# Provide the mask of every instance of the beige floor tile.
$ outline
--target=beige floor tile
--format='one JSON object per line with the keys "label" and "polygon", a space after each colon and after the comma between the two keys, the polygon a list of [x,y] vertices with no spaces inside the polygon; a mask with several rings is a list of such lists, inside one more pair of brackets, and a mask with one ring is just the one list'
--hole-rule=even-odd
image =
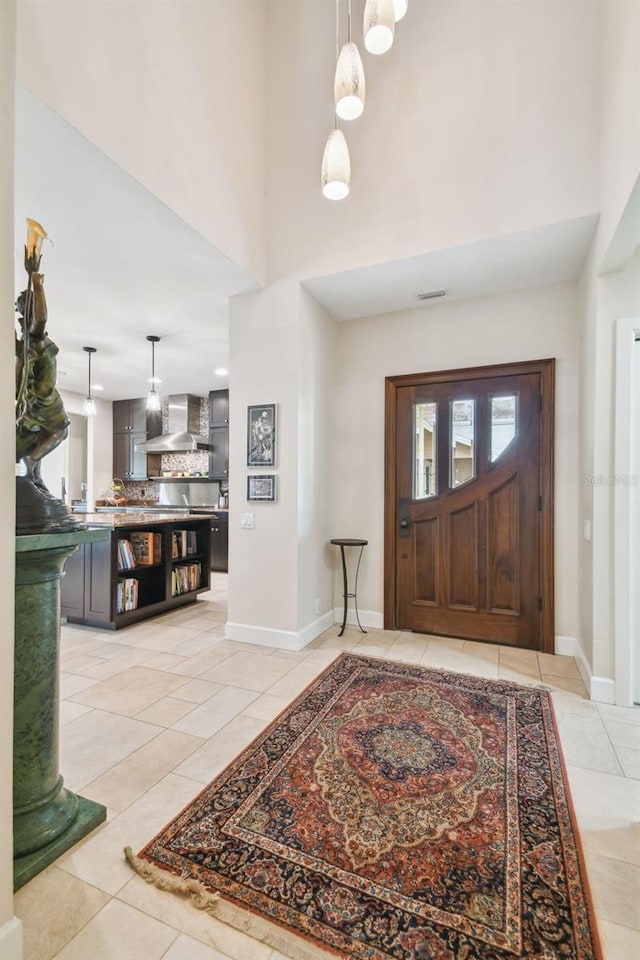
{"label": "beige floor tile", "polygon": [[161,699],[136,715],[136,718],[144,721],[164,727],[170,727],[176,722],[192,710],[195,706],[194,702],[175,699],[171,697]]}
{"label": "beige floor tile", "polygon": [[184,659],[183,663],[176,667],[174,671],[186,677],[199,677],[211,670],[219,664],[225,662],[231,655],[227,649],[223,648],[218,644],[211,642],[211,634],[204,634],[203,636],[208,637],[206,647],[198,652]]}
{"label": "beige floor tile", "polygon": [[166,652],[176,652],[175,648],[184,642],[198,636],[202,632],[197,628],[192,628],[186,625],[148,624],[144,632],[140,631],[133,639],[127,638],[126,642],[138,648]]}
{"label": "beige floor tile", "polygon": [[425,651],[420,662],[422,666],[463,673],[472,674],[490,679],[498,679],[498,663],[490,660],[466,654],[463,647],[457,648],[443,646],[431,642]]}
{"label": "beige floor tile", "polygon": [[638,909],[640,902],[640,867],[635,865],[598,854],[587,853],[587,871],[596,914],[606,920],[635,929],[640,929],[640,913]]}
{"label": "beige floor tile", "polygon": [[246,707],[242,715],[251,717],[267,721],[272,721],[289,703],[289,699],[282,697],[277,697],[270,694],[263,694]]}
{"label": "beige floor tile", "polygon": [[76,792],[161,732],[162,728],[142,721],[98,710],[93,711],[66,724],[60,748],[60,768],[67,786]]}
{"label": "beige floor tile", "polygon": [[443,649],[458,650],[462,651],[466,641],[462,639],[453,637],[446,637],[428,634],[421,634],[422,638],[429,641],[429,645],[435,648]]}
{"label": "beige floor tile", "polygon": [[615,747],[624,747],[636,750],[640,750],[640,727],[633,724],[622,723],[618,721],[605,719],[605,728],[611,740]]}
{"label": "beige floor tile", "polygon": [[132,716],[154,703],[160,698],[169,695],[185,684],[185,680],[183,676],[140,666],[135,666],[123,673],[100,682],[88,689],[70,697],[72,701],[127,716]]}
{"label": "beige floor tile", "polygon": [[465,640],[463,646],[463,652],[474,656],[492,661],[498,663],[500,655],[500,649],[498,645],[473,641]]}
{"label": "beige floor tile", "polygon": [[217,683],[227,684],[254,691],[263,692],[292,669],[292,662],[288,659],[274,654],[265,656],[260,654],[239,652],[233,655],[200,676]]}
{"label": "beige floor tile", "polygon": [[84,653],[73,653],[70,655],[61,652],[60,661],[60,668],[65,672],[84,675],[86,670],[95,668],[103,659]]}
{"label": "beige floor tile", "polygon": [[210,738],[173,771],[178,775],[189,778],[202,785],[206,785],[222,770],[264,729],[265,719],[247,716],[244,712],[228,722],[221,731]]}
{"label": "beige floor tile", "polygon": [[[122,853],[124,846],[131,846],[135,853],[192,800],[199,788],[193,781],[171,773],[148,791],[126,810],[115,817],[100,830],[90,836],[83,844],[61,858],[57,863],[61,869],[113,895],[131,879],[132,872]],[[116,955],[108,960],[115,960]]]}
{"label": "beige floor tile", "polygon": [[581,716],[590,716],[596,718],[600,717],[597,706],[593,701],[587,700],[582,687],[578,693],[574,693],[560,689],[554,689],[552,692],[552,700],[557,717],[558,715],[565,713],[577,714]]}
{"label": "beige floor tile", "polygon": [[116,644],[120,649],[120,655],[107,659],[101,659],[95,658],[95,665],[85,667],[83,671],[84,675],[98,681],[108,680],[139,664],[148,658],[150,651],[127,646],[123,644]]}
{"label": "beige floor tile", "polygon": [[273,695],[291,700],[304,690],[322,670],[320,666],[306,660],[290,669],[288,673],[269,688],[268,692]]}
{"label": "beige floor tile", "polygon": [[221,684],[212,682],[202,679],[194,678],[172,693],[174,698],[189,701],[195,703],[203,703],[224,688]]}
{"label": "beige floor tile", "polygon": [[67,723],[91,711],[91,707],[65,700],[61,700],[59,705],[60,709],[59,714],[59,718],[60,726],[64,726]]}
{"label": "beige floor tile", "polygon": [[182,898],[160,890],[146,883],[140,877],[134,877],[118,895],[119,899],[155,918],[161,919],[171,926],[227,956],[241,960],[268,960],[271,948],[220,922],[204,911],[198,910]]}
{"label": "beige floor tile", "polygon": [[542,674],[542,682],[545,687],[554,691],[561,690],[571,693],[586,700],[588,696],[586,689],[582,681],[574,678],[554,676]]}
{"label": "beige floor tile", "polygon": [[154,653],[149,656],[145,656],[144,660],[140,661],[145,668],[152,669],[162,670],[170,672],[175,668],[184,663],[186,657],[180,656],[173,653]]}
{"label": "beige floor tile", "polygon": [[521,661],[525,660],[536,666],[539,673],[538,651],[507,645],[498,645],[500,660],[516,658]]}
{"label": "beige floor tile", "polygon": [[37,876],[16,893],[14,901],[15,915],[23,921],[24,949],[25,960],[48,960],[56,954],[105,906],[109,899],[107,894],[53,866]]}
{"label": "beige floor tile", "polygon": [[147,743],[95,780],[83,787],[83,795],[103,804],[116,811],[123,811],[172,770],[177,765],[202,745],[203,739],[172,730],[165,730],[153,740]]}
{"label": "beige floor tile", "polygon": [[400,662],[419,663],[427,648],[429,641],[417,636],[405,633],[401,633],[390,649],[389,654],[389,658]]}
{"label": "beige floor tile", "polygon": [[624,773],[625,777],[636,780],[640,780],[640,750],[624,747],[615,746],[615,751]]}
{"label": "beige floor tile", "polygon": [[568,766],[567,770],[570,784],[570,792],[579,826],[581,839],[586,850],[640,865],[640,783],[619,776]]}
{"label": "beige floor tile", "polygon": [[573,657],[542,653],[538,653],[538,658],[541,674],[559,677],[566,677],[580,679],[580,673],[576,662]]}
{"label": "beige floor tile", "polygon": [[640,707],[627,708],[604,704],[598,704],[598,709],[602,717],[605,722],[611,720],[623,723],[640,725]]}
{"label": "beige floor tile", "polygon": [[208,630],[200,633],[195,637],[189,640],[182,642],[173,648],[172,653],[187,658],[193,657],[198,654],[212,649],[212,645],[217,643],[216,639]]}
{"label": "beige floor tile", "polygon": [[243,710],[258,697],[255,692],[230,686],[224,688],[205,703],[198,706],[188,714],[173,725],[172,729],[202,737],[210,737],[222,728],[235,716]]}
{"label": "beige floor tile", "polygon": [[561,739],[562,750],[566,763],[577,766],[606,773],[622,775],[622,770],[603,724],[598,718],[568,714],[564,714],[558,718],[558,727]]}
{"label": "beige floor tile", "polygon": [[605,960],[637,960],[640,956],[640,932],[602,919],[598,925]]}
{"label": "beige floor tile", "polygon": [[215,948],[207,945],[185,934],[180,934],[171,946],[163,956],[162,960],[230,960],[228,954],[224,954]]}
{"label": "beige floor tile", "polygon": [[74,694],[89,688],[97,682],[93,679],[73,674],[68,674],[61,670],[60,677],[60,698],[64,699]]}
{"label": "beige floor tile", "polygon": [[117,900],[113,899],[56,956],[56,960],[116,960],[159,960],[177,936],[177,931],[169,926]]}

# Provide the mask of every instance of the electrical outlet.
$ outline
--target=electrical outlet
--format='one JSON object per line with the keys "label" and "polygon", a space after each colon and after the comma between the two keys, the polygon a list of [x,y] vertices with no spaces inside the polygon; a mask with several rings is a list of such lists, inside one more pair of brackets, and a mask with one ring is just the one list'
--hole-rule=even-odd
{"label": "electrical outlet", "polygon": [[240,524],[241,528],[248,529],[254,529],[254,513],[240,513]]}

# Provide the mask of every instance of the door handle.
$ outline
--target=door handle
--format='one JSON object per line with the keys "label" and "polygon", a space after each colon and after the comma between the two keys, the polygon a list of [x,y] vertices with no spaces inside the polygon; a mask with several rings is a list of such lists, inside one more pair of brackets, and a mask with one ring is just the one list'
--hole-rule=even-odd
{"label": "door handle", "polygon": [[400,528],[404,530],[408,529],[409,525],[409,519],[405,517],[400,520],[400,525],[399,523]]}

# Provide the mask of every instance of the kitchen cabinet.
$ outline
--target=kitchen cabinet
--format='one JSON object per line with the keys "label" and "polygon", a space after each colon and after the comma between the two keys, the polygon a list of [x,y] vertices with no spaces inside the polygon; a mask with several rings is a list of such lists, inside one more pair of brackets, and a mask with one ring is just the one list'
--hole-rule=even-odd
{"label": "kitchen cabinet", "polygon": [[220,513],[212,516],[211,521],[211,548],[210,563],[211,571],[216,572],[228,572],[228,514],[224,513]]}
{"label": "kitchen cabinet", "polygon": [[137,449],[137,445],[154,436],[161,434],[162,428],[161,411],[147,412],[145,398],[131,400],[113,401],[113,464],[112,475],[123,480],[141,480],[160,473],[160,454],[146,454]]}
{"label": "kitchen cabinet", "polygon": [[[195,602],[199,594],[209,589],[210,561],[210,518],[177,517],[173,520],[135,522],[133,514],[124,525],[115,525],[108,540],[83,545],[67,564],[61,590],[61,614],[71,622],[115,630],[182,605]],[[152,563],[137,563],[132,567],[123,568],[120,540],[130,541],[131,534],[138,531],[155,533],[160,539],[159,559]],[[190,547],[175,557],[173,534],[181,535],[183,531],[191,535]],[[125,584],[136,600],[133,609],[121,609]],[[187,589],[179,585],[182,579],[181,572],[192,568],[192,579]],[[113,521],[104,520],[105,526]]]}
{"label": "kitchen cabinet", "polygon": [[229,474],[229,390],[220,390],[209,392],[209,441],[211,448],[209,455],[209,477],[215,479],[228,480]]}

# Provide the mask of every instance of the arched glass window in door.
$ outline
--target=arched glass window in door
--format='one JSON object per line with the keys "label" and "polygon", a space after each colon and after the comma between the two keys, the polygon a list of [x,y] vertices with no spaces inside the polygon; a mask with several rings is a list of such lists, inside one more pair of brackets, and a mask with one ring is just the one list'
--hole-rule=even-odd
{"label": "arched glass window in door", "polygon": [[490,462],[494,463],[500,458],[510,445],[516,436],[517,432],[517,395],[512,394],[503,396],[491,396],[490,401],[490,425],[489,454]]}
{"label": "arched glass window in door", "polygon": [[413,499],[425,499],[437,495],[436,450],[437,424],[437,404],[433,402],[414,404],[414,466]]}

